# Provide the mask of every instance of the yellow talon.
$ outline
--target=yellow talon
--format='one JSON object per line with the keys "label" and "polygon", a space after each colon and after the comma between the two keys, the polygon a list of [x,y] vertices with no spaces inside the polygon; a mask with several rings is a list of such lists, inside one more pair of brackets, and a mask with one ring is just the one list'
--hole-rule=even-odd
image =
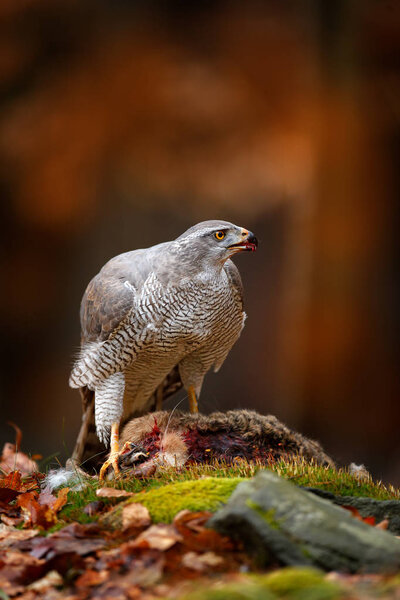
{"label": "yellow talon", "polygon": [[193,413],[199,413],[198,404],[195,391],[193,386],[189,386],[188,389],[189,404],[190,412]]}
{"label": "yellow talon", "polygon": [[120,455],[125,449],[125,445],[121,452],[119,449],[119,424],[120,423],[116,422],[112,424],[111,434],[110,453],[108,459],[104,463],[101,468],[99,476],[99,480],[103,480],[109,466],[113,467],[115,474],[118,474],[120,471],[118,461]]}
{"label": "yellow talon", "polygon": [[100,472],[99,477],[100,480],[104,480],[106,472],[109,466],[113,465],[112,466],[116,475],[117,474],[121,471],[120,470],[118,464],[119,453],[115,454],[110,454],[109,458],[105,461],[101,468]]}

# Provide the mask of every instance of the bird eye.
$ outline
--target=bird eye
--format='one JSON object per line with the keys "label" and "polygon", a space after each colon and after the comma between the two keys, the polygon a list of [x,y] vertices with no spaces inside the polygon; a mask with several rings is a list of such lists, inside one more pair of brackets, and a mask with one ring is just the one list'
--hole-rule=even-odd
{"label": "bird eye", "polygon": [[224,239],[226,235],[224,231],[219,231],[214,234],[214,236],[215,238],[220,241]]}

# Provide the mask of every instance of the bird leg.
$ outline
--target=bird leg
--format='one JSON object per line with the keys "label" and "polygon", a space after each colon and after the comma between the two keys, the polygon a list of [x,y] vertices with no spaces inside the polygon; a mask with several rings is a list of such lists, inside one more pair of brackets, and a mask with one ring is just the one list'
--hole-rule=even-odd
{"label": "bird leg", "polygon": [[104,463],[101,468],[99,476],[100,481],[104,479],[106,471],[111,464],[113,468],[116,475],[120,472],[118,462],[120,455],[126,451],[126,443],[120,452],[119,447],[119,423],[115,421],[112,425],[111,434],[110,453],[108,459]]}
{"label": "bird leg", "polygon": [[189,386],[187,390],[188,391],[189,403],[190,412],[193,413],[199,413],[198,404],[195,391],[194,386]]}

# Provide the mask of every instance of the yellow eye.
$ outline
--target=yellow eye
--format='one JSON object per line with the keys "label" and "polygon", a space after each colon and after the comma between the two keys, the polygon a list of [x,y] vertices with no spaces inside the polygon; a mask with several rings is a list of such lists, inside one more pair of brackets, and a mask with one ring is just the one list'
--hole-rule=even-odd
{"label": "yellow eye", "polygon": [[214,235],[216,239],[220,241],[224,239],[226,235],[224,231],[219,231],[214,234]]}

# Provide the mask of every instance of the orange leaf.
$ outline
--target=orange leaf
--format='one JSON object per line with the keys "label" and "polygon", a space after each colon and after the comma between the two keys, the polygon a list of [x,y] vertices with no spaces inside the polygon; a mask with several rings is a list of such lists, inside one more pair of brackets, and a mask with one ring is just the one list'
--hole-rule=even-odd
{"label": "orange leaf", "polygon": [[359,520],[362,520],[362,517],[358,510],[355,507],[347,505],[343,505],[342,508],[352,513],[353,517],[354,517]]}
{"label": "orange leaf", "polygon": [[27,492],[20,495],[17,499],[17,505],[20,506],[25,517],[25,525],[36,525],[47,529],[56,523],[56,518],[54,513],[47,505],[41,506],[37,500],[33,492]]}
{"label": "orange leaf", "polygon": [[18,471],[11,471],[4,479],[0,481],[0,487],[10,488],[11,489],[16,490],[20,490],[21,484],[21,473]]}
{"label": "orange leaf", "polygon": [[69,489],[67,486],[66,488],[62,488],[59,492],[56,500],[52,508],[55,514],[56,513],[67,503]]}

